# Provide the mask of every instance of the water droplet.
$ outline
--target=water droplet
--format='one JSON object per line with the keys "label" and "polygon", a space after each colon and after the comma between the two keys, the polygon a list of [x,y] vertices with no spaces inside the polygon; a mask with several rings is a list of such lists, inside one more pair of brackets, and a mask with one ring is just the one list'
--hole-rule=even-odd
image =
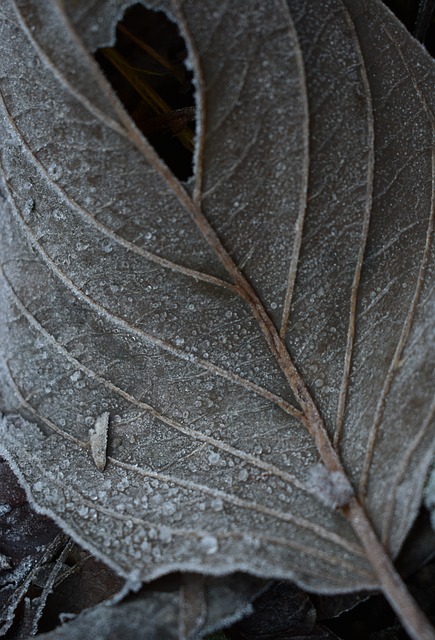
{"label": "water droplet", "polygon": [[176,507],[174,503],[170,502],[166,502],[163,506],[162,510],[164,515],[169,516],[173,515],[176,511]]}
{"label": "water droplet", "polygon": [[221,498],[216,498],[211,501],[211,508],[215,511],[217,512],[222,511],[223,507],[223,502]]}
{"label": "water droplet", "polygon": [[218,548],[218,540],[214,536],[210,535],[205,535],[201,540],[199,544],[201,550],[207,554],[213,554],[217,552]]}
{"label": "water droplet", "polygon": [[213,452],[208,456],[208,460],[211,465],[215,465],[219,463],[220,459],[220,454],[216,453],[217,452]]}
{"label": "water droplet", "polygon": [[60,178],[62,175],[62,168],[58,165],[55,163],[51,163],[48,168],[48,172],[51,177],[56,180]]}
{"label": "water droplet", "polygon": [[159,540],[163,543],[169,543],[172,539],[172,532],[170,528],[164,525],[160,527],[159,532]]}
{"label": "water droplet", "polygon": [[238,480],[241,481],[245,481],[248,479],[249,475],[248,471],[247,470],[243,468],[244,469],[241,469],[238,475]]}

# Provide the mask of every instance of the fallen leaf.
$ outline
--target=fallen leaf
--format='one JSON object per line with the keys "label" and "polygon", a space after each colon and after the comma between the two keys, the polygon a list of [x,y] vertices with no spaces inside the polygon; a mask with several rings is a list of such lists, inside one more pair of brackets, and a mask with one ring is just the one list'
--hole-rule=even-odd
{"label": "fallen leaf", "polygon": [[[2,214],[2,411],[23,416],[2,419],[1,448],[39,510],[51,515],[69,534],[131,582],[151,579],[175,570],[222,574],[241,570],[267,577],[282,577],[322,593],[381,587],[399,611],[406,605],[378,538],[395,558],[416,515],[434,446],[434,293],[433,235],[434,63],[378,1],[330,0],[317,7],[306,1],[225,4],[186,2],[182,4],[154,3],[172,14],[186,40],[197,87],[198,118],[194,184],[179,183],[136,129],[100,73],[89,52],[111,44],[113,29],[127,3],[113,0],[104,3],[8,1],[2,6],[0,104],[3,139],[1,191],[7,195]],[[101,472],[93,462],[88,436],[98,417],[109,413],[107,467]]]}
{"label": "fallen leaf", "polygon": [[109,640],[115,637],[121,637],[127,640],[160,640],[160,638],[185,640],[201,637],[218,627],[234,622],[252,611],[251,600],[261,589],[261,580],[252,576],[236,574],[229,577],[204,577],[192,574],[180,575],[175,574],[164,578],[143,589],[139,595],[129,597],[126,601],[111,607],[103,604],[83,612],[72,620],[50,632],[38,636],[48,640],[52,638],[70,640],[80,639],[87,635],[91,626],[99,640]]}

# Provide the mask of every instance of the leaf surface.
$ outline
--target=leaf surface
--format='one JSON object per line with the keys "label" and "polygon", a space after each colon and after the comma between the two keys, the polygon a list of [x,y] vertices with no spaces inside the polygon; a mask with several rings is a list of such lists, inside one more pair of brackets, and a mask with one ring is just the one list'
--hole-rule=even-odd
{"label": "leaf surface", "polygon": [[109,606],[104,603],[91,609],[86,610],[69,622],[47,633],[40,634],[41,638],[49,640],[55,638],[70,640],[78,640],[88,633],[90,625],[100,640],[110,640],[115,634],[128,640],[157,640],[161,638],[184,640],[201,638],[217,629],[234,623],[252,611],[251,600],[265,589],[263,581],[255,577],[238,574],[222,577],[207,577],[190,574],[180,575],[174,574],[144,587],[139,594],[131,596],[125,601]]}
{"label": "leaf surface", "polygon": [[[433,267],[433,62],[378,2],[327,0],[321,7],[302,1],[227,4],[184,2],[182,6],[157,3],[175,18],[187,43],[196,80],[199,117],[194,185],[180,185],[131,123],[88,53],[109,40],[126,2],[39,3],[34,0],[6,1],[2,5],[0,48],[1,123],[5,144],[1,157],[2,192],[7,196],[2,213],[2,379],[4,412],[19,411],[23,418],[2,420],[1,447],[39,509],[50,514],[74,537],[124,576],[147,580],[177,569],[221,574],[239,570],[289,579],[322,592],[376,587],[377,579],[352,528],[338,509],[349,497],[318,463],[335,461],[333,443],[348,477],[391,555],[396,555],[416,514],[434,442],[433,370],[435,361]],[[104,472],[96,468],[89,444],[89,430],[109,413],[108,457]],[[311,397],[321,413],[323,424],[313,414]]]}

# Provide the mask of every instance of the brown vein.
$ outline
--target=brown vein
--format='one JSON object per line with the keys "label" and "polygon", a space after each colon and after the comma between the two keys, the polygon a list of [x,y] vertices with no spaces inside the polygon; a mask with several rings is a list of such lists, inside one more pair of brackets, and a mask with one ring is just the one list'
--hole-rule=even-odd
{"label": "brown vein", "polygon": [[[198,483],[158,472],[141,468],[134,464],[125,463],[115,458],[108,456],[107,461],[118,467],[137,475],[157,480],[163,483],[170,483],[181,488],[196,491],[202,494],[221,499],[228,504],[280,520],[309,531],[320,537],[341,547],[350,553],[364,557],[360,547],[334,533],[304,518],[274,509],[227,493],[219,489],[215,489]],[[39,413],[24,397],[19,386],[9,370],[11,381],[24,408],[35,416],[36,420],[45,425],[59,436],[68,440],[83,450],[89,450],[89,443],[80,441],[61,429],[47,417]],[[94,508],[96,503],[91,503]],[[109,512],[112,517],[113,513]]]}
{"label": "brown vein", "polygon": [[[266,543],[270,543],[294,550],[307,556],[311,556],[332,566],[349,569],[353,575],[357,574],[373,583],[373,574],[359,567],[355,567],[354,563],[346,561],[342,557],[331,556],[315,548],[307,547],[281,537],[260,534],[257,539]],[[247,533],[237,531],[211,532],[207,530],[195,529],[171,529],[171,535],[184,538],[189,537],[200,540],[207,535],[212,535],[217,539],[223,541],[238,539],[244,541]],[[118,521],[153,528],[156,524],[132,515],[122,515],[82,497],[82,504],[111,518]],[[317,577],[322,576],[330,581],[331,575],[322,571],[317,567],[312,570],[304,565],[303,573]],[[231,559],[231,571],[243,570],[252,572],[253,568],[252,563],[238,563]],[[170,571],[192,569],[192,564],[188,562],[174,564],[169,562]],[[150,575],[147,571],[147,579],[154,578],[168,571],[164,565]],[[345,578],[341,580],[339,576],[339,582],[343,580],[344,590],[349,589],[349,580]],[[291,570],[296,568],[300,570],[294,563],[287,563]],[[88,542],[83,540],[84,546],[91,546]],[[276,577],[276,572],[272,571],[271,574]],[[97,555],[102,552],[98,551]]]}
{"label": "brown vein", "polygon": [[[360,568],[355,566],[355,563],[349,562],[339,556],[333,556],[314,548],[304,546],[286,538],[264,534],[260,534],[257,539],[284,547],[292,549],[306,555],[312,556],[329,564],[351,570],[352,574],[357,573],[363,577],[373,579],[373,574]],[[213,531],[197,529],[179,529],[170,527],[172,535],[182,537],[193,537],[199,540],[205,536],[212,534],[216,538],[222,540],[235,539],[246,540],[246,532],[232,531]],[[114,519],[124,522],[130,522],[144,527],[155,528],[155,523],[151,522],[130,514],[126,515],[117,513],[103,506],[82,497],[81,503]],[[318,568],[305,572],[315,576],[320,575]],[[237,566],[233,564],[235,559],[231,559],[232,570],[236,570]],[[330,574],[321,574],[330,580],[331,578]],[[81,492],[75,489],[76,493],[82,496]],[[171,562],[172,570],[173,566]]]}
{"label": "brown vein", "polygon": [[303,229],[307,208],[308,185],[309,173],[309,118],[307,88],[306,82],[305,71],[302,52],[297,39],[296,31],[287,4],[282,3],[287,13],[287,19],[290,23],[295,43],[294,47],[299,75],[299,82],[301,94],[303,94],[304,116],[302,136],[304,145],[303,146],[302,159],[303,167],[299,198],[299,202],[298,213],[294,229],[295,234],[293,244],[291,258],[287,280],[287,286],[284,300],[280,331],[280,339],[285,340],[288,328],[292,301],[298,268],[300,252],[302,243]]}
{"label": "brown vein", "polygon": [[[389,369],[378,401],[372,426],[370,431],[367,449],[359,489],[360,494],[364,495],[367,489],[370,467],[380,426],[383,418],[387,397],[392,385],[394,377],[399,367],[403,351],[406,345],[420,298],[430,259],[433,239],[435,219],[435,192],[432,188],[431,203],[431,209],[428,222],[425,244],[421,260],[414,293]],[[435,182],[435,117],[419,87],[401,51],[400,47],[385,29],[400,55],[416,91],[422,103],[423,110],[425,111],[432,128],[432,187]]]}
{"label": "brown vein", "polygon": [[[406,470],[408,469],[414,456],[431,425],[435,415],[435,400],[431,406],[428,415],[415,439],[410,445],[406,453],[402,464],[402,468],[397,475],[393,487],[391,498],[389,502],[384,523],[383,539],[385,546],[390,538],[395,505],[397,501],[397,493],[399,485],[405,477]],[[435,115],[418,83],[416,78],[405,57],[401,46],[390,32],[381,17],[378,14],[378,18],[382,23],[385,33],[395,48],[405,67],[416,92],[420,98],[424,109],[432,126],[432,187],[435,184]],[[428,236],[433,232],[435,221],[435,190],[432,188],[431,214],[429,219]],[[428,251],[427,261],[429,259],[430,248]]]}
{"label": "brown vein", "polygon": [[178,198],[187,211],[191,213],[195,207],[190,197],[177,179],[137,128],[130,116],[123,107],[113,91],[112,88],[101,72],[97,64],[86,48],[82,40],[78,35],[71,21],[64,8],[55,3],[54,7],[66,26],[65,27],[78,50],[80,50],[88,65],[92,70],[94,74],[93,79],[116,113],[124,127],[126,136],[130,141],[144,156],[165,181],[168,187]]}
{"label": "brown vein", "polygon": [[[88,66],[93,72],[93,81],[98,85],[100,90],[114,110],[124,128],[118,131],[138,149],[165,181],[168,187],[172,190],[186,210],[193,215],[194,205],[188,194],[151,146],[136,127],[133,121],[123,107],[113,91],[110,85],[101,72],[97,64],[86,48],[74,28],[64,8],[55,2],[53,6],[64,23],[70,37],[78,50],[80,50]],[[94,105],[72,87],[68,81],[35,42],[35,47],[47,61],[47,65],[52,71],[54,75],[66,89],[76,96],[80,103],[87,108],[93,113]],[[98,111],[95,116],[106,125],[106,117],[103,113],[101,119]],[[22,18],[26,31],[32,39],[31,30],[27,29],[24,18]]]}
{"label": "brown vein", "polygon": [[[431,407],[428,415],[416,437],[410,445],[403,461],[402,466],[397,475],[393,487],[392,497],[389,503],[384,523],[383,539],[386,544],[390,536],[395,504],[396,504],[398,487],[402,481],[416,451],[431,425],[435,412],[435,402]],[[435,118],[432,110],[429,106],[425,96],[421,90],[407,61],[404,56],[400,45],[391,34],[383,22],[384,31],[395,47],[408,73],[408,76],[412,82],[415,90],[422,102],[424,109],[432,125],[433,139],[435,143]],[[432,185],[435,184],[435,144],[432,144]],[[432,191],[432,213],[429,222],[429,227],[434,224],[435,212],[435,195]]]}
{"label": "brown vein", "polygon": [[14,302],[28,322],[32,326],[50,343],[61,356],[65,358],[88,377],[99,382],[108,389],[138,408],[145,411],[158,420],[177,431],[236,457],[291,484],[299,489],[308,492],[312,492],[306,485],[291,474],[278,468],[274,465],[263,461],[245,452],[223,442],[183,425],[159,412],[149,404],[135,398],[108,380],[103,376],[88,368],[70,354],[36,319],[18,297],[1,265],[0,270],[5,280],[9,285]]}
{"label": "brown vein", "polygon": [[36,166],[39,171],[50,186],[59,194],[61,198],[68,206],[72,206],[81,216],[102,233],[118,244],[138,255],[165,268],[182,274],[197,280],[206,282],[229,290],[235,292],[234,285],[214,276],[185,267],[179,264],[159,256],[143,248],[124,238],[104,225],[70,196],[55,182],[43,165],[37,158],[16,124],[3,98],[3,96],[0,92],[0,102],[4,109],[8,122],[20,141],[24,152],[28,155],[31,163]]}
{"label": "brown vein", "polygon": [[394,378],[399,368],[402,354],[407,342],[419,301],[429,262],[430,254],[433,237],[435,210],[432,202],[432,209],[427,230],[426,240],[414,293],[408,312],[406,316],[394,354],[391,361],[377,405],[373,422],[370,430],[363,468],[359,486],[359,491],[360,495],[364,496],[366,492],[371,464],[376,444],[378,434],[383,417],[387,398],[393,383]]}
{"label": "brown vein", "polygon": [[349,320],[342,378],[340,388],[334,437],[334,447],[338,449],[341,436],[343,432],[347,399],[348,395],[356,330],[357,300],[369,229],[372,206],[374,170],[374,130],[373,111],[371,97],[371,92],[363,57],[359,44],[358,37],[354,24],[346,8],[343,5],[343,11],[349,28],[353,37],[355,48],[361,61],[360,70],[360,77],[365,90],[364,94],[366,102],[367,120],[367,134],[369,149],[367,161],[367,171],[366,182],[367,186],[366,197],[366,204],[357,258],[351,292]]}
{"label": "brown vein", "polygon": [[[11,371],[8,360],[5,363],[9,378],[13,386],[22,406],[39,418],[41,421],[45,422],[45,418],[39,414],[24,396]],[[82,448],[89,448],[89,443],[83,441],[64,431],[53,423],[50,423],[50,428],[58,435],[72,443]]]}
{"label": "brown vein", "polygon": [[133,465],[108,457],[108,460],[117,466],[144,476],[179,485],[185,488],[199,491],[214,498],[220,498],[224,501],[235,506],[260,513],[282,521],[290,523],[312,532],[322,538],[334,543],[350,552],[359,556],[364,557],[361,548],[338,535],[306,519],[292,514],[288,512],[284,512],[235,496],[226,493],[219,489],[215,489],[198,484],[188,480],[182,480],[172,476],[144,470]]}
{"label": "brown vein", "polygon": [[[168,182],[173,185],[173,189],[196,224],[199,230],[233,280],[241,297],[249,306],[253,315],[262,331],[266,342],[301,406],[307,419],[305,424],[326,467],[330,470],[340,470],[344,473],[340,460],[330,440],[320,413],[305,383],[295,365],[285,345],[279,335],[274,324],[253,287],[232,258],[222,243],[218,235],[197,203],[193,202],[175,179],[168,175]],[[198,83],[199,92],[205,92],[206,88]],[[281,1],[280,6],[286,12],[285,4]],[[199,79],[204,77],[199,73]]]}
{"label": "brown vein", "polygon": [[[197,204],[193,202],[187,193],[135,127],[114,96],[101,74],[96,74],[96,80],[109,101],[113,104],[133,143],[144,155],[165,180],[192,218],[201,233],[236,284],[240,295],[249,306],[262,331],[267,344],[301,405],[307,419],[305,424],[327,469],[344,471],[336,452],[331,443],[322,418],[312,398],[306,385],[295,366],[272,321],[254,290],[230,256],[213,228]],[[64,16],[72,37],[87,58],[90,66],[94,68],[95,64],[86,51],[83,43],[74,31],[67,17]],[[205,92],[205,87],[198,82],[199,91]],[[203,74],[199,74],[197,79],[201,80]],[[286,8],[283,3],[280,8]],[[58,274],[62,281],[63,276]]]}
{"label": "brown vein", "polygon": [[123,127],[117,122],[104,113],[85,96],[74,87],[55,65],[50,58],[40,46],[33,34],[31,29],[28,25],[26,20],[14,1],[12,5],[21,27],[28,39],[34,49],[54,76],[71,95],[75,97],[82,106],[96,117],[99,121],[123,137],[128,137],[127,133]]}
{"label": "brown vein", "polygon": [[185,353],[179,348],[172,344],[134,327],[125,320],[115,315],[81,291],[58,267],[42,247],[20,213],[11,190],[3,173],[5,184],[21,227],[27,236],[29,242],[38,252],[44,261],[73,295],[81,300],[110,322],[121,327],[130,334],[141,338],[184,361],[189,362],[247,389],[275,403],[289,414],[304,422],[303,414],[295,407],[278,396],[254,383],[208,361]]}
{"label": "brown vein", "polygon": [[[399,486],[405,477],[406,473],[410,466],[413,458],[418,451],[425,437],[433,426],[435,415],[435,398],[430,408],[428,414],[416,436],[410,444],[395,478],[392,491],[385,510],[383,525],[382,541],[385,547],[389,549],[389,543],[393,521],[394,512],[397,501],[397,494]],[[433,453],[430,449],[426,456],[432,457]],[[422,481],[425,480],[423,476]]]}
{"label": "brown vein", "polygon": [[[237,288],[240,295],[253,309],[253,305],[259,309],[262,305],[258,298],[225,248],[214,230],[201,210],[197,201],[193,201],[177,179],[162,161],[152,147],[137,129],[130,117],[124,110],[102,74],[96,72],[96,80],[104,94],[110,102],[124,125],[129,135],[129,139],[159,173],[185,209],[190,215],[197,227],[228,273],[238,284]],[[82,41],[76,33],[67,15],[62,12],[63,18],[71,37],[87,60],[92,69],[96,69],[96,64],[87,51]],[[199,62],[197,72],[199,93],[204,95],[206,89],[203,83],[203,76]],[[178,8],[180,23],[188,36],[189,34],[184,16]],[[265,324],[270,324],[270,320],[264,310],[267,319],[266,323],[262,320],[260,324],[265,335],[271,333],[265,328]],[[257,301],[253,303],[247,300],[247,293],[244,289],[249,289],[249,296],[254,295]],[[190,42],[192,51],[195,49],[194,43]],[[335,461],[335,453],[331,452],[331,454]],[[288,10],[283,2],[281,6]],[[61,7],[56,6],[57,10],[61,11]],[[325,429],[324,436],[328,437]],[[199,135],[205,135],[203,131]],[[271,344],[270,339],[267,344]]]}

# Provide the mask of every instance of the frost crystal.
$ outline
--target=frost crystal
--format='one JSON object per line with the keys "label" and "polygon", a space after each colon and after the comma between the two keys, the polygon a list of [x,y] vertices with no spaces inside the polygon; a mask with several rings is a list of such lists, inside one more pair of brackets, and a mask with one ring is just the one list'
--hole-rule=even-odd
{"label": "frost crystal", "polygon": [[308,478],[308,486],[313,490],[320,501],[326,506],[336,509],[343,507],[347,504],[354,494],[352,487],[344,474],[340,471],[329,471],[323,464],[319,463],[310,468]]}

